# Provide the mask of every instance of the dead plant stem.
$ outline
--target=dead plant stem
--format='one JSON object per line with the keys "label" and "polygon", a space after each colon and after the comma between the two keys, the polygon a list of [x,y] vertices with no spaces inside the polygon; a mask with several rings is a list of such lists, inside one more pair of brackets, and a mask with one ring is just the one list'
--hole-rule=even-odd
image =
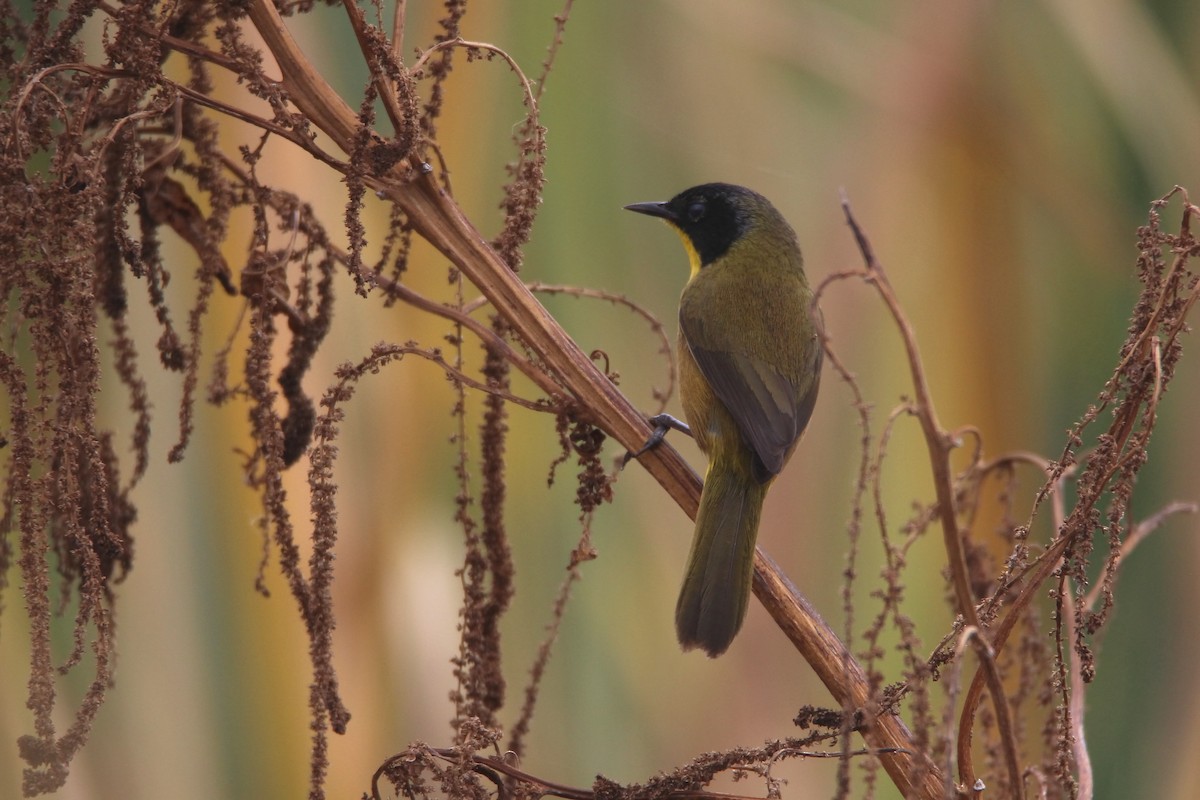
{"label": "dead plant stem", "polygon": [[[387,175],[366,177],[367,184],[400,206],[415,231],[449,259],[470,280],[542,362],[550,376],[577,405],[577,413],[609,434],[624,448],[637,450],[652,432],[643,414],[624,397],[499,257],[422,162],[414,156]],[[859,664],[837,637],[761,548],[756,552],[754,589],[757,597],[813,668],[839,704],[868,711],[861,733],[871,748],[892,753],[880,759],[904,797],[933,799],[941,797],[941,772],[914,743],[911,734],[896,713],[869,714],[870,686]],[[305,57],[269,0],[251,0],[249,15],[278,63],[291,102],[346,152],[352,153],[359,119]],[[657,447],[639,461],[689,516],[695,517],[701,481],[672,447]]]}
{"label": "dead plant stem", "polygon": [[[1003,683],[995,662],[994,650],[978,620],[956,512],[953,474],[948,458],[955,445],[951,436],[939,425],[913,329],[906,317],[881,263],[875,258],[872,247],[852,213],[847,199],[843,198],[843,209],[868,270],[868,280],[874,284],[899,329],[906,352],[915,394],[914,412],[919,419],[928,450],[949,569],[964,628],[976,628],[977,634],[969,638],[975,648],[988,682],[1015,800],[1023,800],[1024,796],[1015,732]],[[960,781],[967,788],[976,784],[970,748],[959,748]],[[964,734],[960,729],[960,743]]]}

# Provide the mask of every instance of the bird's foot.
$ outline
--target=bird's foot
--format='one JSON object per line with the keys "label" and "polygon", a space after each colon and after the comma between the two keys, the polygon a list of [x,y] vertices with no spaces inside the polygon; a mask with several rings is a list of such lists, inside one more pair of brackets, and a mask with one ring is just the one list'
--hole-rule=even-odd
{"label": "bird's foot", "polygon": [[673,429],[690,436],[692,435],[690,428],[686,423],[666,413],[662,413],[648,419],[654,427],[654,431],[641,448],[636,451],[626,451],[621,463],[622,468],[635,459],[656,447],[663,442],[667,433]]}

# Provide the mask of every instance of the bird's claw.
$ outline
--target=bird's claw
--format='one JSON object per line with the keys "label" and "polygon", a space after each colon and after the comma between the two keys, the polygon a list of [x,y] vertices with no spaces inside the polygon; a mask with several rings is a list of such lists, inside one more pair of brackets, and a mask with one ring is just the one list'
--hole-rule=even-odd
{"label": "bird's claw", "polygon": [[690,426],[669,414],[663,413],[649,418],[648,422],[654,426],[654,431],[638,451],[627,451],[622,458],[621,464],[622,468],[630,462],[656,447],[663,442],[668,431],[674,429],[691,436]]}

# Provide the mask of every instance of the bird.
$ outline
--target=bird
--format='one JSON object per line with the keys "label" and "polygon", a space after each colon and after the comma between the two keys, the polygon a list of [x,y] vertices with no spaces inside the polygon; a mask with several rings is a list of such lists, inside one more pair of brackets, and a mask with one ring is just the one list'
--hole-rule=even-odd
{"label": "bird", "polygon": [[712,658],[726,652],[745,619],[752,584],[754,552],[763,503],[770,485],[788,462],[811,416],[818,393],[823,356],[821,312],[815,307],[795,231],[769,200],[746,187],[725,183],[709,183],[686,189],[667,201],[630,204],[625,209],[666,221],[680,235],[690,263],[690,274],[680,298],[678,348],[681,404],[687,424],[663,414],[653,419],[657,431],[634,458],[659,442],[671,427],[691,434],[708,461],[692,542],[675,611],[676,634],[684,651],[699,648]]}

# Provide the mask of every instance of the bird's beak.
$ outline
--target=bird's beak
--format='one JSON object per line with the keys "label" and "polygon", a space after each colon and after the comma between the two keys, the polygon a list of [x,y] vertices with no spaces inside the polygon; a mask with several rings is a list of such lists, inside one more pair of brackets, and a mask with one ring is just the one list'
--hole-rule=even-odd
{"label": "bird's beak", "polygon": [[645,202],[641,203],[636,203],[624,206],[624,209],[654,217],[658,217],[673,222],[678,222],[678,217],[666,202]]}

